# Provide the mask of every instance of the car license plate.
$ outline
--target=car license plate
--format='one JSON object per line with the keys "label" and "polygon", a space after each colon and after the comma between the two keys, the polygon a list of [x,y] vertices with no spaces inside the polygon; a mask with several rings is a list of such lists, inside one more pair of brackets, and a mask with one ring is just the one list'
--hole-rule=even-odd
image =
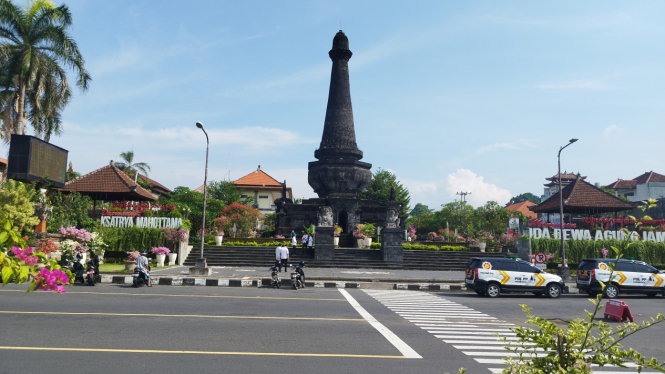
{"label": "car license plate", "polygon": [[473,280],[469,279],[467,279],[464,281],[468,284],[472,284],[473,282]]}

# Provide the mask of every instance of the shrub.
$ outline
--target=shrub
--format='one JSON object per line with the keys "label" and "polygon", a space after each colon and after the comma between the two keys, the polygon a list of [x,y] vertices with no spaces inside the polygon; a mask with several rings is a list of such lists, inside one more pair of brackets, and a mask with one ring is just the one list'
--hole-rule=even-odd
{"label": "shrub", "polygon": [[[603,254],[602,249],[613,247],[621,247],[626,246],[627,241],[615,240],[592,241],[580,240],[567,240],[565,243],[566,259],[571,263],[578,263],[585,258],[602,258]],[[631,257],[637,260],[644,261],[653,265],[665,265],[665,243],[639,241],[633,243],[622,252],[625,257]],[[546,254],[552,254],[560,260],[560,249],[561,241],[558,239],[531,239],[532,253],[542,252]]]}
{"label": "shrub", "polygon": [[0,191],[0,209],[5,217],[13,222],[12,229],[20,234],[33,232],[34,228],[41,221],[34,214],[34,203],[30,201],[35,196],[35,191],[31,188],[27,188],[25,184],[14,180],[10,180],[2,185],[2,191]]}

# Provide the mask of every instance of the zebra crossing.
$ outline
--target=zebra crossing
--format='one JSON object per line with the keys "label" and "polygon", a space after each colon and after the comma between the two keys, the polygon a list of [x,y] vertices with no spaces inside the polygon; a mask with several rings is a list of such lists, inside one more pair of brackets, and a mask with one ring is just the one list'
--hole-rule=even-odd
{"label": "zebra crossing", "polygon": [[[515,324],[499,320],[497,318],[444,298],[435,294],[420,291],[370,290],[362,290],[367,294],[372,297],[397,314],[446,343],[452,346],[479,363],[488,365],[488,370],[493,373],[501,373],[505,366],[504,357],[518,357],[519,353],[506,350],[505,346],[513,347],[518,339],[515,333],[510,330]],[[594,368],[594,372],[605,374],[623,374],[636,371],[616,371],[622,368],[611,368],[606,366],[602,368]],[[535,353],[529,353],[537,356],[545,356],[543,349],[537,348]],[[636,365],[626,364],[629,368]],[[525,346],[534,345],[526,342]]]}

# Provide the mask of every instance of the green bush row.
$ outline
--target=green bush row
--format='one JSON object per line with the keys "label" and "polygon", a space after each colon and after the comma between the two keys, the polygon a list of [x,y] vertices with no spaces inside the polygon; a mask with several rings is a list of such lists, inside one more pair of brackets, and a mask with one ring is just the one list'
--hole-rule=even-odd
{"label": "green bush row", "polygon": [[443,246],[439,247],[435,245],[408,244],[402,244],[403,248],[406,250],[421,250],[444,251],[469,251],[470,249],[464,246]]}
{"label": "green bush row", "polygon": [[102,235],[103,241],[108,245],[107,250],[112,251],[148,251],[154,247],[164,246],[166,242],[165,231],[158,228],[149,228],[129,227],[127,228],[100,228],[99,231]]}
{"label": "green bush row", "polygon": [[[569,263],[579,263],[582,259],[589,258],[603,258],[602,249],[604,248],[610,251],[607,257],[612,257],[614,253],[611,248],[613,246],[619,249],[624,247],[630,242],[618,240],[588,241],[576,240],[567,240],[565,244],[566,257]],[[647,262],[652,265],[665,265],[665,243],[649,242],[640,242],[633,243],[630,248],[624,249],[624,257]],[[560,250],[561,242],[557,239],[549,239],[531,239],[531,246],[532,253],[542,252],[546,254],[554,254],[556,259],[560,260]]]}

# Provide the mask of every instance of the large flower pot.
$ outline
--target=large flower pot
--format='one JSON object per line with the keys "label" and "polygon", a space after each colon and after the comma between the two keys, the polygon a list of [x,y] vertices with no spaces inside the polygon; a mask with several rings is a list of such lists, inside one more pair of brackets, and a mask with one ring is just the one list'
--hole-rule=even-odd
{"label": "large flower pot", "polygon": [[334,246],[339,246],[339,237],[334,237]]}
{"label": "large flower pot", "polygon": [[365,245],[367,248],[371,248],[372,238],[370,237],[366,238],[365,239]]}
{"label": "large flower pot", "polygon": [[157,267],[163,267],[166,255],[162,254],[158,254],[156,255],[157,263]]}
{"label": "large flower pot", "polygon": [[482,242],[477,244],[479,245],[478,246],[480,250],[480,252],[485,252],[486,244],[487,243]]}
{"label": "large flower pot", "polygon": [[133,271],[136,267],[136,261],[134,260],[127,260],[123,263],[125,264],[125,269],[129,271]]}
{"label": "large flower pot", "polygon": [[365,240],[364,238],[362,239],[357,239],[357,247],[359,248],[363,248],[365,245]]}
{"label": "large flower pot", "polygon": [[175,253],[169,253],[169,265],[175,265],[177,256],[179,254]]}
{"label": "large flower pot", "polygon": [[221,246],[222,244],[223,239],[223,235],[219,235],[221,236],[215,236],[215,241],[217,246]]}

